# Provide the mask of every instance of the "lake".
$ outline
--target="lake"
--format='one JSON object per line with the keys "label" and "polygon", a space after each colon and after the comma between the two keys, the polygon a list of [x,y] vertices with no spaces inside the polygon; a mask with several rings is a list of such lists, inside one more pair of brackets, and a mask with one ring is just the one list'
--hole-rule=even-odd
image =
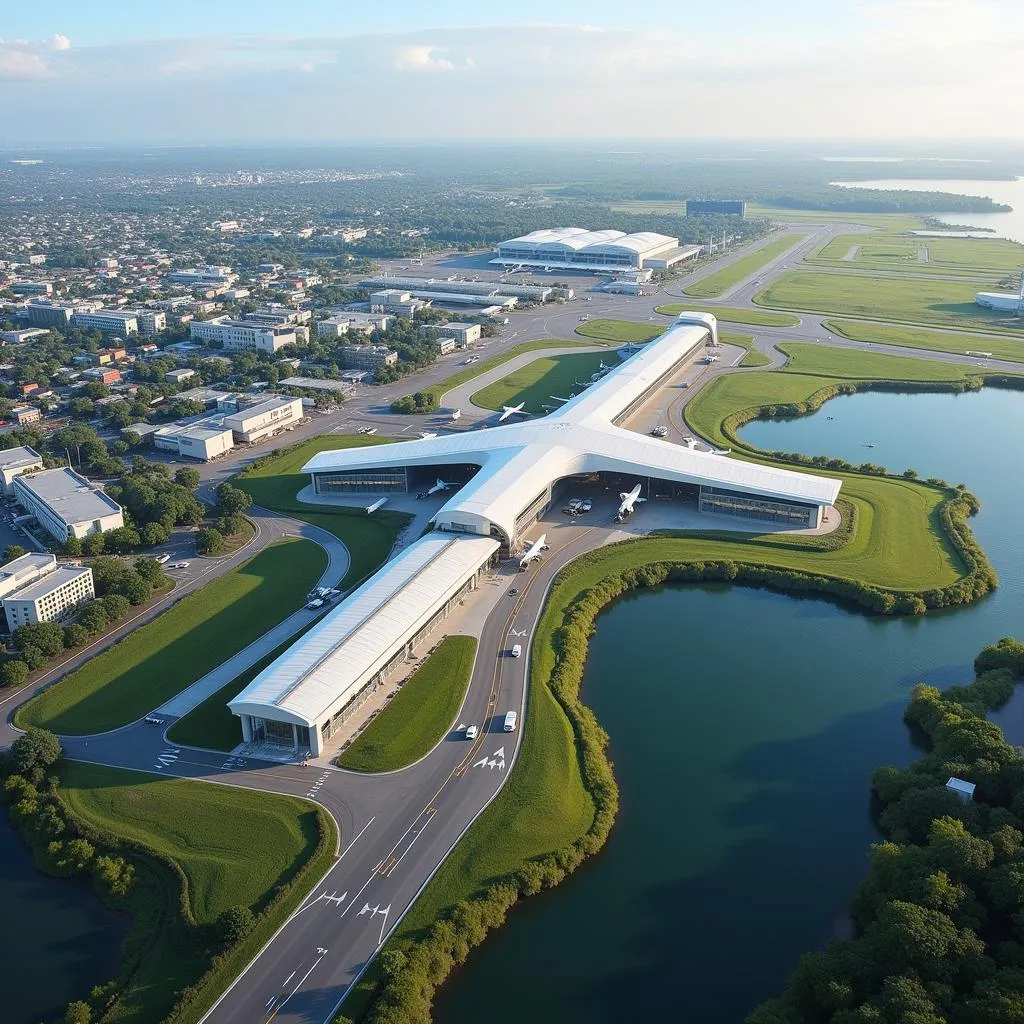
{"label": "lake", "polygon": [[86,879],[55,879],[36,871],[28,847],[9,825],[5,809],[0,809],[0,891],[3,895],[5,925],[0,930],[0,961],[6,981],[1,1018],[4,1024],[30,1024],[61,1019],[68,1002],[87,996],[93,986],[110,980],[117,972],[121,947],[130,923],[128,916],[107,911]]}
{"label": "lake", "polygon": [[992,389],[963,395],[869,393],[832,400],[816,415],[796,420],[748,423],[743,438],[765,449],[823,453],[966,482],[984,504],[972,525],[1000,574],[1001,588],[977,605],[909,619],[870,617],[827,600],[722,586],[664,587],[617,601],[600,617],[585,675],[584,696],[611,736],[611,752],[621,789],[621,813],[605,850],[557,889],[524,902],[439,993],[435,1016],[439,1024],[613,1024],[647,1018],[735,1024],[759,1002],[778,991],[803,950],[820,947],[846,927],[845,909],[865,871],[867,846],[878,838],[869,815],[869,774],[880,763],[905,764],[917,756],[901,716],[910,688],[919,680],[943,685],[970,680],[972,658],[982,646],[1008,633],[1024,634],[1024,559],[1018,522],[1024,502],[1024,452],[994,437],[1016,437],[1024,428],[1024,395]]}
{"label": "lake", "polygon": [[996,202],[1012,206],[1013,211],[1002,213],[941,213],[932,215],[947,224],[967,224],[978,227],[993,229],[996,237],[1003,237],[1024,243],[1024,178],[1018,178],[1012,181],[936,179],[892,179],[833,182],[836,186],[886,190],[905,190],[929,192],[941,192],[971,196],[987,196]]}

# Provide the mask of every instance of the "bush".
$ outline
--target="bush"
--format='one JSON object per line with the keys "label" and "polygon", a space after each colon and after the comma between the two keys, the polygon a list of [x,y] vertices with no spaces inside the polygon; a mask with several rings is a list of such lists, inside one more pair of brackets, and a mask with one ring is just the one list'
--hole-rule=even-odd
{"label": "bush", "polygon": [[38,649],[45,657],[53,657],[65,650],[63,629],[56,622],[27,623],[14,631],[13,638],[16,647],[23,653],[29,646]]}
{"label": "bush", "polygon": [[426,391],[403,396],[394,401],[391,406],[391,411],[400,414],[421,414],[430,413],[439,409],[438,397],[432,392]]}
{"label": "bush", "polygon": [[89,640],[90,633],[84,626],[79,623],[73,623],[64,628],[64,644],[67,649],[79,647],[85,644]]}
{"label": "bush", "polygon": [[17,686],[24,682],[30,672],[29,667],[25,661],[18,659],[13,659],[3,662],[0,666],[0,686],[6,687]]}
{"label": "bush", "polygon": [[85,605],[78,617],[78,621],[92,636],[104,630],[110,621],[105,609],[100,600],[95,600]]}
{"label": "bush", "polygon": [[58,737],[49,731],[35,727],[31,727],[15,740],[11,748],[12,763],[15,771],[27,778],[35,776],[41,777],[62,758],[63,751]]}
{"label": "bush", "polygon": [[47,658],[39,648],[32,645],[26,645],[20,652],[23,660],[31,671],[35,671],[41,668],[45,665]]}
{"label": "bush", "polygon": [[126,615],[130,607],[130,603],[128,599],[120,594],[111,594],[103,598],[98,599],[98,603],[100,603],[104,609],[110,622],[113,622]]}
{"label": "bush", "polygon": [[3,560],[5,562],[11,561],[26,554],[27,550],[19,544],[10,544],[4,549]]}
{"label": "bush", "polygon": [[227,548],[223,535],[215,529],[207,527],[199,530],[196,536],[196,550],[199,555],[216,555],[221,553]]}
{"label": "bush", "polygon": [[229,948],[243,939],[252,929],[255,923],[254,915],[248,907],[240,906],[234,906],[223,911],[219,916],[216,923],[216,931],[220,944],[225,948]]}

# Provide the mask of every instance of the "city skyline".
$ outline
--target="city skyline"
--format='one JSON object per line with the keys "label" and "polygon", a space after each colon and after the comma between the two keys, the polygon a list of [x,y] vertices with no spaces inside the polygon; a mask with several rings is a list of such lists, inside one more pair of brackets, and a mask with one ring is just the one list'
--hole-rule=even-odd
{"label": "city skyline", "polygon": [[314,1],[298,12],[275,5],[226,3],[210,11],[190,1],[171,9],[142,10],[120,2],[106,4],[101,16],[62,2],[7,14],[0,30],[0,95],[7,111],[8,145],[156,142],[175,144],[226,142],[457,139],[688,138],[1014,138],[1014,102],[1024,50],[1024,13],[1003,0],[895,0],[836,3],[825,12],[804,0],[791,0],[768,11],[747,0],[727,0],[712,10],[655,2],[633,11],[608,2],[561,4],[554,24],[549,10],[532,0],[518,4],[514,22],[454,0],[424,8],[407,3],[348,12]]}

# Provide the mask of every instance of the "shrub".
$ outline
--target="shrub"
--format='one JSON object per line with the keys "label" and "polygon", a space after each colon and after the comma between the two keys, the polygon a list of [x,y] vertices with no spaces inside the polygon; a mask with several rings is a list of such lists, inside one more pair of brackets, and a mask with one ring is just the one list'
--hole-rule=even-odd
{"label": "shrub", "polygon": [[229,948],[243,939],[252,929],[255,923],[254,915],[248,907],[240,906],[233,906],[223,911],[216,920],[216,932],[221,945],[225,948]]}
{"label": "shrub", "polygon": [[30,671],[28,664],[24,660],[16,659],[4,661],[0,668],[0,686],[7,687],[19,685],[25,681]]}
{"label": "shrub", "polygon": [[199,555],[216,555],[221,553],[227,548],[223,535],[215,529],[207,527],[199,530],[196,536],[196,550]]}

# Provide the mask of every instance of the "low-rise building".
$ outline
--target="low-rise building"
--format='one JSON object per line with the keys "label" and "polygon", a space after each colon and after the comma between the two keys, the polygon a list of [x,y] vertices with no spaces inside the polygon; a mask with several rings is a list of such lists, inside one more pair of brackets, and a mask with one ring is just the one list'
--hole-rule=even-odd
{"label": "low-rise building", "polygon": [[16,476],[13,482],[14,497],[54,538],[63,543],[71,537],[80,538],[124,526],[123,508],[99,488],[94,486],[69,468],[64,467]]}
{"label": "low-rise building", "polygon": [[278,395],[273,395],[245,408],[241,408],[235,413],[224,417],[224,426],[232,428],[236,442],[251,444],[262,440],[294,425],[303,418],[302,399]]}
{"label": "low-rise building", "polygon": [[28,328],[24,329],[7,331],[0,331],[0,341],[10,344],[22,344],[33,339],[45,336],[49,331],[44,328]]}
{"label": "low-rise building", "polygon": [[17,281],[9,286],[11,291],[19,295],[49,295],[53,294],[53,285],[49,282],[23,281]]}
{"label": "low-rise building", "polygon": [[30,324],[36,327],[66,327],[70,325],[72,316],[79,313],[83,314],[93,312],[102,308],[102,303],[96,301],[86,300],[64,302],[42,299],[27,302],[26,309]]}
{"label": "low-rise building", "polygon": [[454,338],[446,337],[438,337],[436,340],[436,344],[440,355],[445,355],[451,353],[456,349],[456,342]]}
{"label": "low-rise building", "polygon": [[218,286],[229,287],[234,284],[239,276],[232,272],[230,267],[224,266],[200,266],[202,267],[188,268],[171,272],[165,278],[166,282],[181,284],[189,287]]}
{"label": "low-rise building", "polygon": [[337,338],[347,333],[349,325],[349,317],[342,315],[337,315],[324,320],[319,321],[316,325],[318,337]]}
{"label": "low-rise building", "polygon": [[0,567],[0,602],[13,593],[56,569],[58,561],[53,554],[32,552],[20,556],[1,566]]}
{"label": "low-rise building", "polygon": [[396,365],[398,357],[397,353],[386,346],[378,345],[355,346],[347,345],[340,350],[340,354],[343,364],[347,368],[375,372],[382,366]]}
{"label": "low-rise building", "polygon": [[203,461],[208,461],[234,448],[233,430],[224,424],[224,417],[217,416],[194,421],[190,423],[174,424],[160,427],[151,433],[152,442],[157,449],[174,451],[180,455]]}
{"label": "low-rise building", "polygon": [[101,366],[96,366],[84,371],[82,376],[104,384],[110,385],[121,381],[121,374],[119,370],[113,367]]}
{"label": "low-rise building", "polygon": [[471,347],[480,340],[482,328],[480,324],[469,324],[453,322],[449,322],[436,326],[438,337],[454,339],[458,348],[462,349]]}
{"label": "low-rise building", "polygon": [[177,385],[179,385],[196,376],[196,371],[189,368],[180,368],[169,371],[164,374],[164,380]]}
{"label": "low-rise building", "polygon": [[15,592],[2,601],[9,630],[13,632],[22,625],[61,620],[83,603],[95,597],[92,569],[86,566],[61,565],[34,582]]}
{"label": "low-rise building", "polygon": [[253,323],[220,317],[207,321],[192,321],[189,326],[191,338],[209,342],[220,342],[226,351],[264,351],[273,353],[290,344],[295,344],[297,340],[295,326],[291,324],[275,324]]}
{"label": "low-rise building", "polygon": [[101,309],[90,312],[76,312],[72,314],[70,322],[72,326],[88,329],[96,329],[105,334],[127,337],[139,333],[139,327],[137,315],[132,311]]}
{"label": "low-rise building", "polygon": [[29,446],[20,446],[0,451],[0,493],[8,496],[13,493],[13,480],[19,475],[43,469],[44,463],[39,453]]}
{"label": "low-rise building", "polygon": [[40,421],[42,417],[41,410],[34,406],[15,406],[11,411],[11,420],[20,426]]}

